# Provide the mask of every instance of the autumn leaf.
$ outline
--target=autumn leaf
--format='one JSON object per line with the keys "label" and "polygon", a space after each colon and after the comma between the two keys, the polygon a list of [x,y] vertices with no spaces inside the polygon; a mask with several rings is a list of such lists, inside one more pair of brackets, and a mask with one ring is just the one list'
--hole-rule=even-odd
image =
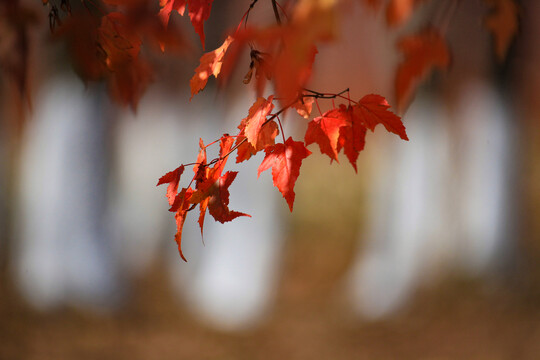
{"label": "autumn leaf", "polygon": [[305,135],[305,141],[306,145],[316,143],[319,145],[321,153],[328,155],[333,160],[338,161],[338,140],[340,136],[340,130],[343,126],[347,126],[347,114],[342,108],[338,108],[326,112],[321,116],[314,119],[308,123],[308,128]]}
{"label": "autumn leaf", "polygon": [[224,43],[216,50],[206,53],[201,57],[199,66],[195,70],[195,74],[190,81],[191,94],[190,101],[194,95],[204,89],[210,76],[217,78],[220,73],[224,57],[230,44],[233,42],[233,38],[229,35]]}
{"label": "autumn leaf", "polygon": [[101,24],[98,30],[98,40],[105,53],[105,63],[112,72],[120,70],[129,63],[137,59],[142,42],[140,38],[136,33],[132,32],[125,14],[118,12],[111,12],[102,18]]}
{"label": "autumn leaf", "polygon": [[408,106],[417,86],[436,69],[446,70],[450,65],[451,59],[447,44],[445,40],[436,29],[429,27],[416,34],[401,38],[397,45],[399,50],[404,54],[404,60],[398,67],[395,82],[397,102],[397,106],[398,110],[402,111]]}
{"label": "autumn leaf", "polygon": [[125,15],[119,12],[112,12],[103,17],[100,26],[97,31],[97,41],[100,49],[103,51],[104,61],[110,73],[108,80],[109,91],[114,98],[122,104],[126,105],[130,105],[135,109],[140,98],[153,78],[152,73],[152,69],[149,64],[139,58],[140,49],[142,42],[138,34],[134,31]]}
{"label": "autumn leaf", "polygon": [[196,33],[198,33],[204,50],[205,47],[204,22],[209,18],[213,1],[214,0],[187,0],[188,4],[188,14]]}
{"label": "autumn leaf", "polygon": [[255,154],[269,146],[273,146],[275,143],[275,139],[279,132],[278,124],[273,120],[266,123],[260,130],[258,134],[257,143],[256,141],[257,147],[253,146],[246,138],[243,131],[243,124],[239,125],[240,132],[238,136],[237,135],[236,145],[238,145],[237,152],[236,162],[239,163],[249,159]]}
{"label": "autumn leaf", "polygon": [[222,176],[218,180],[213,186],[208,205],[208,210],[215,220],[222,223],[231,221],[238,217],[243,216],[252,217],[248,214],[235,211],[231,211],[228,207],[229,201],[229,193],[228,188],[236,177],[237,172],[228,171]]}
{"label": "autumn leaf", "polygon": [[383,124],[387,131],[398,135],[402,140],[409,140],[406,134],[406,131],[400,117],[388,110],[390,106],[385,98],[379,95],[374,94],[370,94],[363,97],[353,108],[354,115],[360,117],[365,126],[373,132],[376,125],[379,124]]}
{"label": "autumn leaf", "polygon": [[172,205],[177,194],[180,178],[184,171],[184,167],[183,165],[167,173],[160,178],[156,186],[162,185],[163,184],[168,183],[167,191],[166,195],[168,199],[170,205]]}
{"label": "autumn leaf", "polygon": [[337,17],[336,13],[337,1],[333,0],[301,0],[295,8],[292,19],[282,39],[282,47],[280,52],[275,56],[274,83],[277,95],[281,98],[282,104],[289,104],[297,98],[299,92],[307,83],[311,76],[314,60],[318,51],[316,47],[317,43],[330,41],[337,37]]}
{"label": "autumn leaf", "polygon": [[205,214],[207,208],[216,221],[223,223],[240,216],[251,216],[246,214],[229,210],[228,206],[229,202],[229,195],[228,188],[231,184],[236,176],[236,172],[228,172],[223,175],[221,175],[235,139],[225,134],[221,139],[220,144],[220,156],[218,161],[216,161],[213,168],[209,168],[205,167],[206,172],[204,177],[197,180],[196,190],[191,197],[189,201],[193,204],[200,204],[200,210],[199,223],[202,234]]}
{"label": "autumn leaf", "polygon": [[208,210],[215,220],[223,223],[234,219],[241,216],[251,216],[244,213],[233,211],[228,208],[229,200],[229,188],[236,176],[237,172],[227,172],[223,175],[221,175],[235,139],[225,134],[220,141],[220,156],[217,160],[210,162],[215,165],[210,169],[206,163],[206,147],[201,139],[199,143],[200,149],[197,161],[194,168],[196,184],[195,190],[190,187],[182,189],[180,193],[176,194],[180,177],[184,170],[184,165],[162,176],[158,181],[158,185],[169,183],[167,190],[170,207],[169,211],[175,212],[175,218],[177,226],[177,230],[175,237],[180,255],[184,261],[187,261],[182,252],[181,246],[182,240],[182,230],[188,212],[198,205],[200,210],[198,222],[199,223],[202,236],[206,211]]}
{"label": "autumn leaf", "polygon": [[364,149],[367,128],[373,131],[377,124],[383,124],[388,131],[396,134],[404,140],[408,140],[404,126],[399,117],[389,110],[390,106],[384,97],[373,94],[365,96],[353,105],[346,106],[342,104],[338,107],[330,110],[308,123],[308,128],[305,135],[305,144],[318,143],[321,153],[328,155],[332,161],[338,161],[338,154],[342,149],[353,167],[357,172],[357,159],[360,151]]}
{"label": "autumn leaf", "polygon": [[256,101],[250,108],[247,117],[242,120],[244,127],[243,131],[249,143],[255,148],[259,146],[258,144],[259,134],[263,125],[266,121],[266,117],[270,114],[274,107],[273,102],[273,96],[271,96],[267,99],[263,98],[264,97],[259,97]]}
{"label": "autumn leaf", "polygon": [[100,23],[89,14],[84,13],[75,17],[68,17],[56,33],[52,34],[54,39],[63,39],[66,43],[70,54],[74,69],[85,82],[89,80],[99,80],[105,77],[107,73],[107,66],[105,62],[107,55],[99,43],[98,30]]}
{"label": "autumn leaf", "polygon": [[284,144],[280,143],[266,149],[265,151],[266,155],[258,170],[258,176],[267,169],[272,168],[272,175],[274,186],[276,186],[286,200],[292,213],[295,196],[294,186],[299,175],[302,160],[309,156],[311,153],[305,146],[303,142],[296,142],[290,136]]}
{"label": "autumn leaf", "polygon": [[499,61],[504,61],[509,48],[519,29],[519,17],[520,9],[517,3],[513,0],[486,0],[486,1],[490,7],[490,12],[485,19],[485,25],[493,35],[494,41],[495,52]]}
{"label": "autumn leaf", "polygon": [[[245,48],[249,46],[251,60],[254,49],[259,54],[264,54],[263,59],[264,66],[256,80],[255,85],[258,93],[262,93],[270,75],[274,86],[276,96],[283,106],[288,106],[297,99],[299,94],[308,82],[311,76],[313,64],[317,52],[316,43],[331,41],[336,35],[337,30],[336,9],[337,4],[335,0],[304,0],[298,2],[294,9],[291,20],[285,24],[273,26],[264,29],[250,28],[240,29],[234,36],[235,41],[224,59],[221,80],[226,83],[238,61],[239,56],[244,53]],[[252,71],[251,66],[247,78]]]}
{"label": "autumn leaf", "polygon": [[359,153],[363,150],[365,145],[366,127],[362,119],[354,114],[353,107],[350,105],[346,107],[343,103],[339,108],[340,115],[346,120],[346,125],[339,128],[339,136],[337,146],[337,152],[343,150],[353,168],[357,173],[357,160]]}
{"label": "autumn leaf", "polygon": [[296,109],[297,113],[304,118],[307,119],[310,117],[312,111],[312,107],[315,100],[313,97],[303,97],[301,96],[296,102],[291,105],[291,107]]}
{"label": "autumn leaf", "polygon": [[185,221],[187,213],[187,210],[183,211],[180,211],[176,213],[175,214],[175,219],[176,223],[177,231],[175,235],[175,241],[177,244],[178,251],[181,258],[186,262],[187,262],[187,260],[184,255],[182,249],[182,236],[183,228]]}
{"label": "autumn leaf", "polygon": [[195,180],[198,181],[203,181],[206,176],[206,168],[205,166],[207,162],[207,159],[206,148],[202,139],[200,137],[199,142],[199,144],[200,150],[195,164],[193,170],[195,174]]}
{"label": "autumn leaf", "polygon": [[183,15],[185,10],[186,4],[186,0],[160,0],[160,6],[161,8],[158,15],[163,24],[167,26],[170,20],[171,12],[176,11],[181,15]]}
{"label": "autumn leaf", "polygon": [[232,183],[238,173],[229,171],[221,176],[213,176],[205,180],[200,189],[194,192],[189,201],[193,204],[200,204],[200,209],[199,224],[202,232],[206,207],[216,221],[223,223],[230,221],[241,216],[246,216],[250,217],[250,215],[236,211],[232,211],[228,208],[229,200],[229,193],[228,188]]}
{"label": "autumn leaf", "polygon": [[184,188],[177,196],[173,204],[173,208],[175,212],[175,218],[177,229],[175,236],[175,241],[176,241],[179,253],[182,259],[187,262],[187,260],[184,255],[182,251],[182,234],[183,228],[188,211],[190,206],[189,199],[193,193],[193,189],[189,188]]}

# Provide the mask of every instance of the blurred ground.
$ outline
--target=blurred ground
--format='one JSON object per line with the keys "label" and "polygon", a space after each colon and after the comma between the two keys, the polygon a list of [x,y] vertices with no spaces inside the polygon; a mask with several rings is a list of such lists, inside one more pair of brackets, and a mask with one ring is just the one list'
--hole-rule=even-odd
{"label": "blurred ground", "polygon": [[[344,296],[343,277],[355,251],[359,215],[365,194],[360,191],[363,176],[353,176],[352,170],[345,166],[328,166],[321,158],[308,161],[300,179],[295,211],[292,215],[288,241],[283,260],[283,274],[273,312],[262,327],[252,332],[233,335],[216,332],[198,323],[179,303],[170,290],[164,269],[160,264],[154,264],[151,272],[138,280],[129,303],[118,312],[98,316],[67,309],[44,315],[34,311],[23,303],[16,293],[6,271],[0,271],[0,359],[131,359],[375,359],[540,359],[540,300],[537,252],[526,253],[519,266],[510,269],[492,281],[466,280],[458,274],[421,289],[413,301],[391,320],[368,323],[353,317]],[[324,195],[328,185],[337,181],[341,184],[329,195]],[[524,218],[524,223],[537,218],[534,206],[530,206],[529,217]],[[529,250],[537,247],[538,239],[528,237]],[[538,186],[531,181],[528,189]]]}

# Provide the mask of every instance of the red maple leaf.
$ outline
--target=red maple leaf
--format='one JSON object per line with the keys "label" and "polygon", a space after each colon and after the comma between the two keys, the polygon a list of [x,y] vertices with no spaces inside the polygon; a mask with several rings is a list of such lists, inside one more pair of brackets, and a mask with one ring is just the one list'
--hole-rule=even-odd
{"label": "red maple leaf", "polygon": [[297,113],[301,116],[307,119],[310,117],[312,111],[312,107],[315,100],[313,97],[299,97],[298,101],[291,105],[291,107],[296,109]]}
{"label": "red maple leaf", "polygon": [[203,181],[206,176],[206,168],[205,166],[207,161],[206,148],[204,144],[202,139],[200,138],[199,140],[199,144],[200,150],[195,164],[193,170],[195,174],[195,180],[198,181]]}
{"label": "red maple leaf", "polygon": [[188,7],[188,15],[196,32],[199,36],[204,50],[205,45],[204,22],[209,18],[213,1],[214,0],[160,0],[160,10],[158,15],[161,21],[165,26],[169,24],[171,13],[176,10],[180,15],[184,15],[186,6]]}
{"label": "red maple leaf", "polygon": [[196,33],[199,34],[203,49],[205,48],[204,22],[209,18],[213,1],[214,0],[187,0],[188,4],[188,14]]}
{"label": "red maple leaf", "polygon": [[299,92],[304,88],[311,76],[314,59],[317,52],[316,43],[332,40],[336,35],[336,3],[332,1],[316,1],[304,0],[297,3],[290,21],[279,26],[273,26],[263,29],[250,28],[242,29],[234,35],[235,41],[224,60],[221,80],[226,83],[244,49],[249,46],[251,59],[264,68],[259,72],[265,75],[257,77],[255,87],[260,94],[269,78],[271,76],[277,97],[284,106],[290,106],[298,97]]}
{"label": "red maple leaf", "polygon": [[183,226],[185,222],[186,216],[191,204],[190,204],[189,200],[193,192],[193,188],[183,188],[181,192],[177,195],[172,207],[171,207],[170,211],[175,211],[175,218],[177,229],[175,236],[175,240],[177,244],[179,253],[182,259],[187,262],[187,260],[183,254],[181,245],[182,243],[182,236]]}
{"label": "red maple leaf", "polygon": [[217,78],[221,71],[223,60],[229,46],[233,42],[233,38],[229,36],[219,48],[213,51],[206,53],[201,57],[199,66],[195,69],[195,73],[190,82],[191,95],[190,100],[192,99],[194,95],[204,89],[210,76]]}
{"label": "red maple leaf", "polygon": [[357,172],[357,166],[356,162],[360,152],[364,149],[366,132],[366,126],[360,117],[354,115],[353,107],[350,104],[347,108],[345,105],[340,105],[339,110],[342,115],[346,120],[346,126],[342,126],[339,130],[339,136],[337,149],[338,153],[342,149],[356,172]]}
{"label": "red maple leaf", "polygon": [[170,20],[171,12],[176,10],[180,15],[184,15],[186,4],[186,0],[160,0],[160,6],[161,8],[158,15],[160,18],[163,24],[167,26]]}
{"label": "red maple leaf", "polygon": [[416,34],[401,38],[397,45],[399,50],[403,53],[405,57],[403,62],[398,66],[395,82],[397,102],[397,108],[401,111],[407,107],[418,84],[432,72],[436,68],[443,70],[447,69],[450,65],[451,59],[447,44],[445,40],[436,29],[429,27]]}
{"label": "red maple leaf", "polygon": [[229,171],[218,179],[212,188],[211,195],[209,198],[208,206],[208,210],[215,220],[222,223],[230,221],[238,217],[243,216],[252,217],[248,214],[235,211],[231,211],[228,207],[229,201],[229,193],[228,188],[236,177],[237,172]]}
{"label": "red maple leaf", "polygon": [[278,124],[273,120],[266,123],[260,130],[258,134],[257,142],[257,146],[255,147],[247,140],[244,134],[243,129],[243,124],[240,124],[239,129],[241,130],[237,138],[236,145],[238,145],[237,152],[236,162],[239,163],[249,159],[258,152],[266,148],[275,144],[275,139],[279,132]]}
{"label": "red maple leaf", "polygon": [[405,127],[402,122],[400,117],[388,110],[390,106],[385,98],[379,95],[374,94],[370,94],[363,97],[353,108],[354,115],[360,117],[365,126],[373,132],[376,125],[379,124],[383,124],[387,131],[396,134],[404,140],[409,140],[407,136]]}
{"label": "red maple leaf", "polygon": [[168,183],[167,191],[166,195],[168,199],[170,205],[172,205],[176,197],[179,184],[180,178],[184,170],[184,166],[182,164],[181,166],[167,173],[160,178],[156,186],[162,185],[163,184]]}
{"label": "red maple leaf", "polygon": [[404,126],[399,117],[389,110],[390,107],[385,98],[379,95],[371,94],[365,96],[353,105],[346,106],[342,104],[337,108],[327,111],[321,116],[316,118],[308,124],[308,128],[305,135],[305,144],[318,143],[321,153],[328,155],[330,159],[338,161],[338,154],[342,149],[353,167],[357,172],[357,159],[360,151],[364,149],[367,128],[373,131],[377,124],[383,124],[388,131],[397,134],[404,140],[408,140]]}
{"label": "red maple leaf", "polygon": [[258,176],[267,169],[272,168],[272,173],[273,183],[284,196],[292,213],[295,196],[294,189],[295,183],[299,175],[302,160],[309,156],[311,153],[305,146],[303,142],[296,142],[290,136],[284,144],[280,143],[265,149],[266,156],[258,169]]}
{"label": "red maple leaf", "polygon": [[130,104],[134,109],[152,79],[152,69],[147,63],[139,58],[140,49],[142,42],[137,33],[125,14],[118,12],[111,12],[102,18],[100,27],[97,30],[97,39],[98,47],[103,53],[103,59],[109,72],[108,83],[110,93],[116,100],[125,105]]}
{"label": "red maple leaf", "polygon": [[306,145],[316,143],[319,145],[321,153],[328,155],[333,160],[338,161],[338,140],[340,136],[340,129],[344,126],[348,126],[347,117],[347,113],[342,110],[342,108],[338,108],[326,112],[321,116],[314,119],[308,123],[308,128],[305,135],[305,141]]}
{"label": "red maple leaf", "polygon": [[176,169],[166,174],[160,178],[157,185],[168,183],[167,194],[171,207],[168,211],[175,212],[175,216],[177,228],[175,237],[180,255],[184,261],[187,261],[182,252],[181,246],[182,238],[182,230],[188,212],[198,204],[200,209],[199,219],[198,220],[201,230],[201,236],[203,233],[203,229],[205,216],[207,208],[216,221],[223,223],[234,219],[240,216],[250,216],[250,215],[235,211],[231,211],[228,207],[229,201],[229,188],[236,176],[237,172],[227,172],[223,175],[221,175],[234,141],[232,137],[225,135],[221,138],[220,145],[220,155],[217,160],[210,162],[215,165],[210,169],[206,163],[206,148],[200,139],[200,146],[201,150],[198,156],[197,163],[194,168],[196,184],[195,190],[190,187],[182,189],[180,193],[176,194],[180,177],[184,169],[183,165]]}
{"label": "red maple leaf", "polygon": [[264,97],[259,97],[256,101],[250,108],[247,117],[243,119],[240,126],[244,125],[243,132],[246,137],[248,142],[255,148],[259,146],[258,142],[259,138],[259,134],[263,125],[266,121],[267,116],[270,114],[274,107],[273,102],[273,96],[271,96],[267,99],[263,98]]}
{"label": "red maple leaf", "polygon": [[197,180],[196,190],[191,197],[189,201],[193,204],[200,204],[200,209],[199,224],[202,232],[205,214],[207,208],[216,221],[223,223],[240,216],[249,216],[251,215],[229,210],[228,206],[229,200],[229,195],[228,188],[231,184],[236,176],[236,172],[228,172],[223,175],[221,175],[234,141],[232,137],[225,135],[221,138],[220,145],[220,155],[213,168],[204,167],[206,171],[203,178]]}

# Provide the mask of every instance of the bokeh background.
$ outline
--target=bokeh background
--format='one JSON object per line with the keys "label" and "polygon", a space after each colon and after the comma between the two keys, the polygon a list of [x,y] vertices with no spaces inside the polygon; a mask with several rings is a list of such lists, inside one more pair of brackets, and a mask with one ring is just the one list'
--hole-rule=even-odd
{"label": "bokeh background", "polygon": [[[438,74],[423,87],[403,119],[411,141],[406,143],[380,130],[368,135],[366,149],[360,156],[357,175],[345,161],[330,165],[328,159],[316,153],[304,162],[296,188],[295,212],[291,213],[266,173],[256,180],[256,169],[261,158],[230,168],[241,172],[231,190],[230,208],[253,215],[222,226],[207,219],[203,247],[195,216],[188,218],[184,239],[187,264],[180,260],[173,240],[174,221],[166,206],[165,189],[155,187],[158,178],[171,169],[195,159],[200,136],[207,143],[234,129],[254,100],[250,89],[241,84],[243,69],[225,91],[211,86],[188,103],[188,83],[201,51],[187,19],[174,16],[171,21],[183,31],[194,49],[170,58],[156,57],[162,71],[135,111],[112,105],[102,84],[85,85],[74,75],[62,44],[51,40],[42,5],[28,2],[42,18],[32,35],[31,59],[32,110],[22,113],[9,79],[0,77],[0,185],[0,359],[329,359],[536,359],[540,357],[540,156],[538,45],[540,6],[534,1],[522,1],[521,29],[505,64],[498,64],[492,53],[490,39],[481,22],[486,8],[477,0],[459,5],[447,30],[453,54],[453,67],[448,75]],[[360,4],[350,3],[344,7],[339,43],[321,46],[312,88],[338,92],[349,86],[354,98],[374,91],[392,99],[392,80],[399,57],[394,48],[396,37],[422,25],[434,10],[427,6],[408,29],[388,31],[382,14],[365,10]],[[220,46],[224,30],[236,25],[250,1],[216,2],[207,29],[207,50]],[[300,136],[305,125],[290,114],[284,131]],[[266,21],[270,6],[260,4],[251,21]]]}

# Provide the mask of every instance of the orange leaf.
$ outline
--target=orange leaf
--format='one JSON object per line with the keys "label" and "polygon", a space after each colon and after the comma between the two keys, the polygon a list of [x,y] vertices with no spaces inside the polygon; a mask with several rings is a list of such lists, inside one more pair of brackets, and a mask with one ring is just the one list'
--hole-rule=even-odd
{"label": "orange leaf", "polygon": [[204,165],[206,165],[207,160],[206,149],[204,145],[203,141],[200,137],[199,142],[199,144],[200,150],[195,164],[193,170],[195,174],[195,180],[197,181],[201,181],[206,177],[205,172],[206,174],[206,169]]}
{"label": "orange leaf", "polygon": [[290,106],[296,109],[298,114],[303,117],[307,119],[310,117],[312,111],[312,107],[314,102],[315,101],[313,97],[300,97],[297,102]]}
{"label": "orange leaf", "polygon": [[363,97],[353,109],[355,115],[361,118],[366,127],[373,132],[374,128],[377,124],[383,124],[388,131],[397,135],[404,140],[409,140],[407,136],[405,128],[399,116],[388,110],[390,106],[384,97],[375,94],[371,94]]}
{"label": "orange leaf", "polygon": [[232,211],[228,208],[229,200],[229,193],[228,188],[236,177],[237,172],[228,171],[216,181],[212,189],[212,194],[209,199],[208,206],[208,210],[215,220],[222,223],[230,221],[238,217],[243,216],[251,217],[250,215],[236,211]]}
{"label": "orange leaf", "polygon": [[158,15],[163,24],[167,26],[170,20],[171,12],[176,11],[181,15],[183,15],[185,10],[186,4],[186,0],[160,0],[160,6],[161,8]]}
{"label": "orange leaf", "polygon": [[205,38],[203,25],[205,21],[209,19],[212,4],[214,0],[187,0],[188,4],[188,14],[196,33],[199,34],[203,49],[205,48]]}
{"label": "orange leaf", "polygon": [[258,176],[267,169],[272,168],[272,174],[274,186],[276,186],[288,203],[290,210],[292,213],[295,196],[294,189],[295,183],[299,175],[302,160],[309,156],[311,153],[305,146],[303,142],[296,142],[290,136],[283,145],[280,143],[265,149],[266,155],[258,170]]}
{"label": "orange leaf", "polygon": [[175,212],[175,217],[177,229],[175,236],[175,240],[177,244],[179,253],[182,259],[187,262],[186,258],[183,254],[181,246],[182,242],[182,234],[183,226],[185,222],[186,216],[190,206],[189,199],[193,193],[193,189],[189,188],[184,188],[176,197],[172,208]]}
{"label": "orange leaf", "polygon": [[172,205],[177,194],[178,187],[181,176],[184,170],[184,166],[182,165],[174,170],[167,173],[160,178],[156,186],[162,185],[163,184],[168,183],[167,191],[166,195],[168,199],[170,205]]}
{"label": "orange leaf", "polygon": [[195,74],[190,81],[191,94],[190,101],[194,95],[204,89],[210,76],[213,76],[217,78],[220,73],[224,56],[233,39],[230,35],[222,45],[222,46],[215,50],[204,54],[200,60],[200,65],[195,70]]}
{"label": "orange leaf", "polygon": [[343,126],[347,126],[347,113],[341,109],[333,109],[324,113],[323,115],[314,119],[308,123],[308,128],[305,135],[305,140],[306,146],[315,142],[319,145],[321,153],[328,155],[333,160],[338,161],[338,141],[340,134],[340,130]]}
{"label": "orange leaf", "polygon": [[100,26],[97,31],[97,40],[99,47],[104,53],[104,60],[108,70],[111,72],[108,84],[111,95],[122,104],[130,104],[134,109],[152,78],[152,69],[148,64],[138,58],[142,42],[124,14],[117,12],[112,12],[103,17]]}
{"label": "orange leaf", "polygon": [[[253,71],[253,67],[261,73],[256,80],[256,90],[261,94],[267,81],[267,76],[272,76],[276,95],[284,106],[288,106],[297,99],[299,93],[309,80],[311,76],[313,61],[317,52],[316,43],[331,40],[336,36],[337,23],[335,11],[336,5],[336,0],[301,0],[296,5],[290,22],[280,26],[274,26],[264,29],[257,29],[249,28],[240,30],[234,35],[235,43],[231,48],[224,60],[222,81],[226,81],[238,61],[239,56],[248,45],[257,52],[250,51],[251,58],[256,60],[247,75],[246,82]],[[255,56],[259,54],[264,54],[263,58]]]}
{"label": "orange leaf", "polygon": [[429,27],[416,34],[401,38],[397,45],[399,50],[403,53],[405,57],[403,62],[398,67],[395,81],[398,110],[402,111],[407,107],[417,86],[436,68],[443,70],[447,69],[450,65],[451,59],[447,44],[444,38],[440,35],[436,29]]}
{"label": "orange leaf", "polygon": [[257,147],[254,147],[246,138],[243,134],[243,123],[239,127],[241,131],[237,138],[236,145],[240,144],[237,149],[237,155],[236,162],[239,163],[249,159],[258,152],[264,149],[269,146],[273,146],[275,143],[275,139],[279,132],[278,124],[274,121],[270,121],[263,126],[258,134]]}
{"label": "orange leaf", "polygon": [[361,118],[355,115],[352,106],[345,107],[345,105],[340,105],[339,110],[347,120],[347,126],[340,127],[337,151],[339,152],[343,147],[344,153],[357,173],[357,160],[359,153],[363,150],[365,145],[366,127]]}
{"label": "orange leaf", "polygon": [[266,117],[270,114],[274,107],[273,102],[273,96],[269,96],[268,100],[260,96],[256,101],[250,108],[247,117],[242,120],[242,122],[244,125],[244,134],[247,138],[248,142],[252,144],[256,149],[259,145],[258,144],[259,134],[263,125],[266,121]]}
{"label": "orange leaf", "polygon": [[227,161],[227,155],[230,151],[234,142],[233,138],[225,134],[221,139],[220,144],[220,157],[212,169],[206,169],[204,178],[197,179],[197,189],[190,198],[191,204],[200,204],[200,212],[199,223],[202,229],[206,207],[207,207],[213,217],[218,221],[223,222],[230,221],[239,216],[250,216],[246,214],[228,210],[229,196],[228,188],[236,176],[235,172],[228,172],[221,177],[223,169]]}
{"label": "orange leaf", "polygon": [[485,20],[485,26],[492,32],[494,39],[495,52],[499,61],[503,61],[506,57],[509,48],[519,29],[519,16],[520,10],[518,4],[513,0],[486,0],[490,6],[491,10]]}

